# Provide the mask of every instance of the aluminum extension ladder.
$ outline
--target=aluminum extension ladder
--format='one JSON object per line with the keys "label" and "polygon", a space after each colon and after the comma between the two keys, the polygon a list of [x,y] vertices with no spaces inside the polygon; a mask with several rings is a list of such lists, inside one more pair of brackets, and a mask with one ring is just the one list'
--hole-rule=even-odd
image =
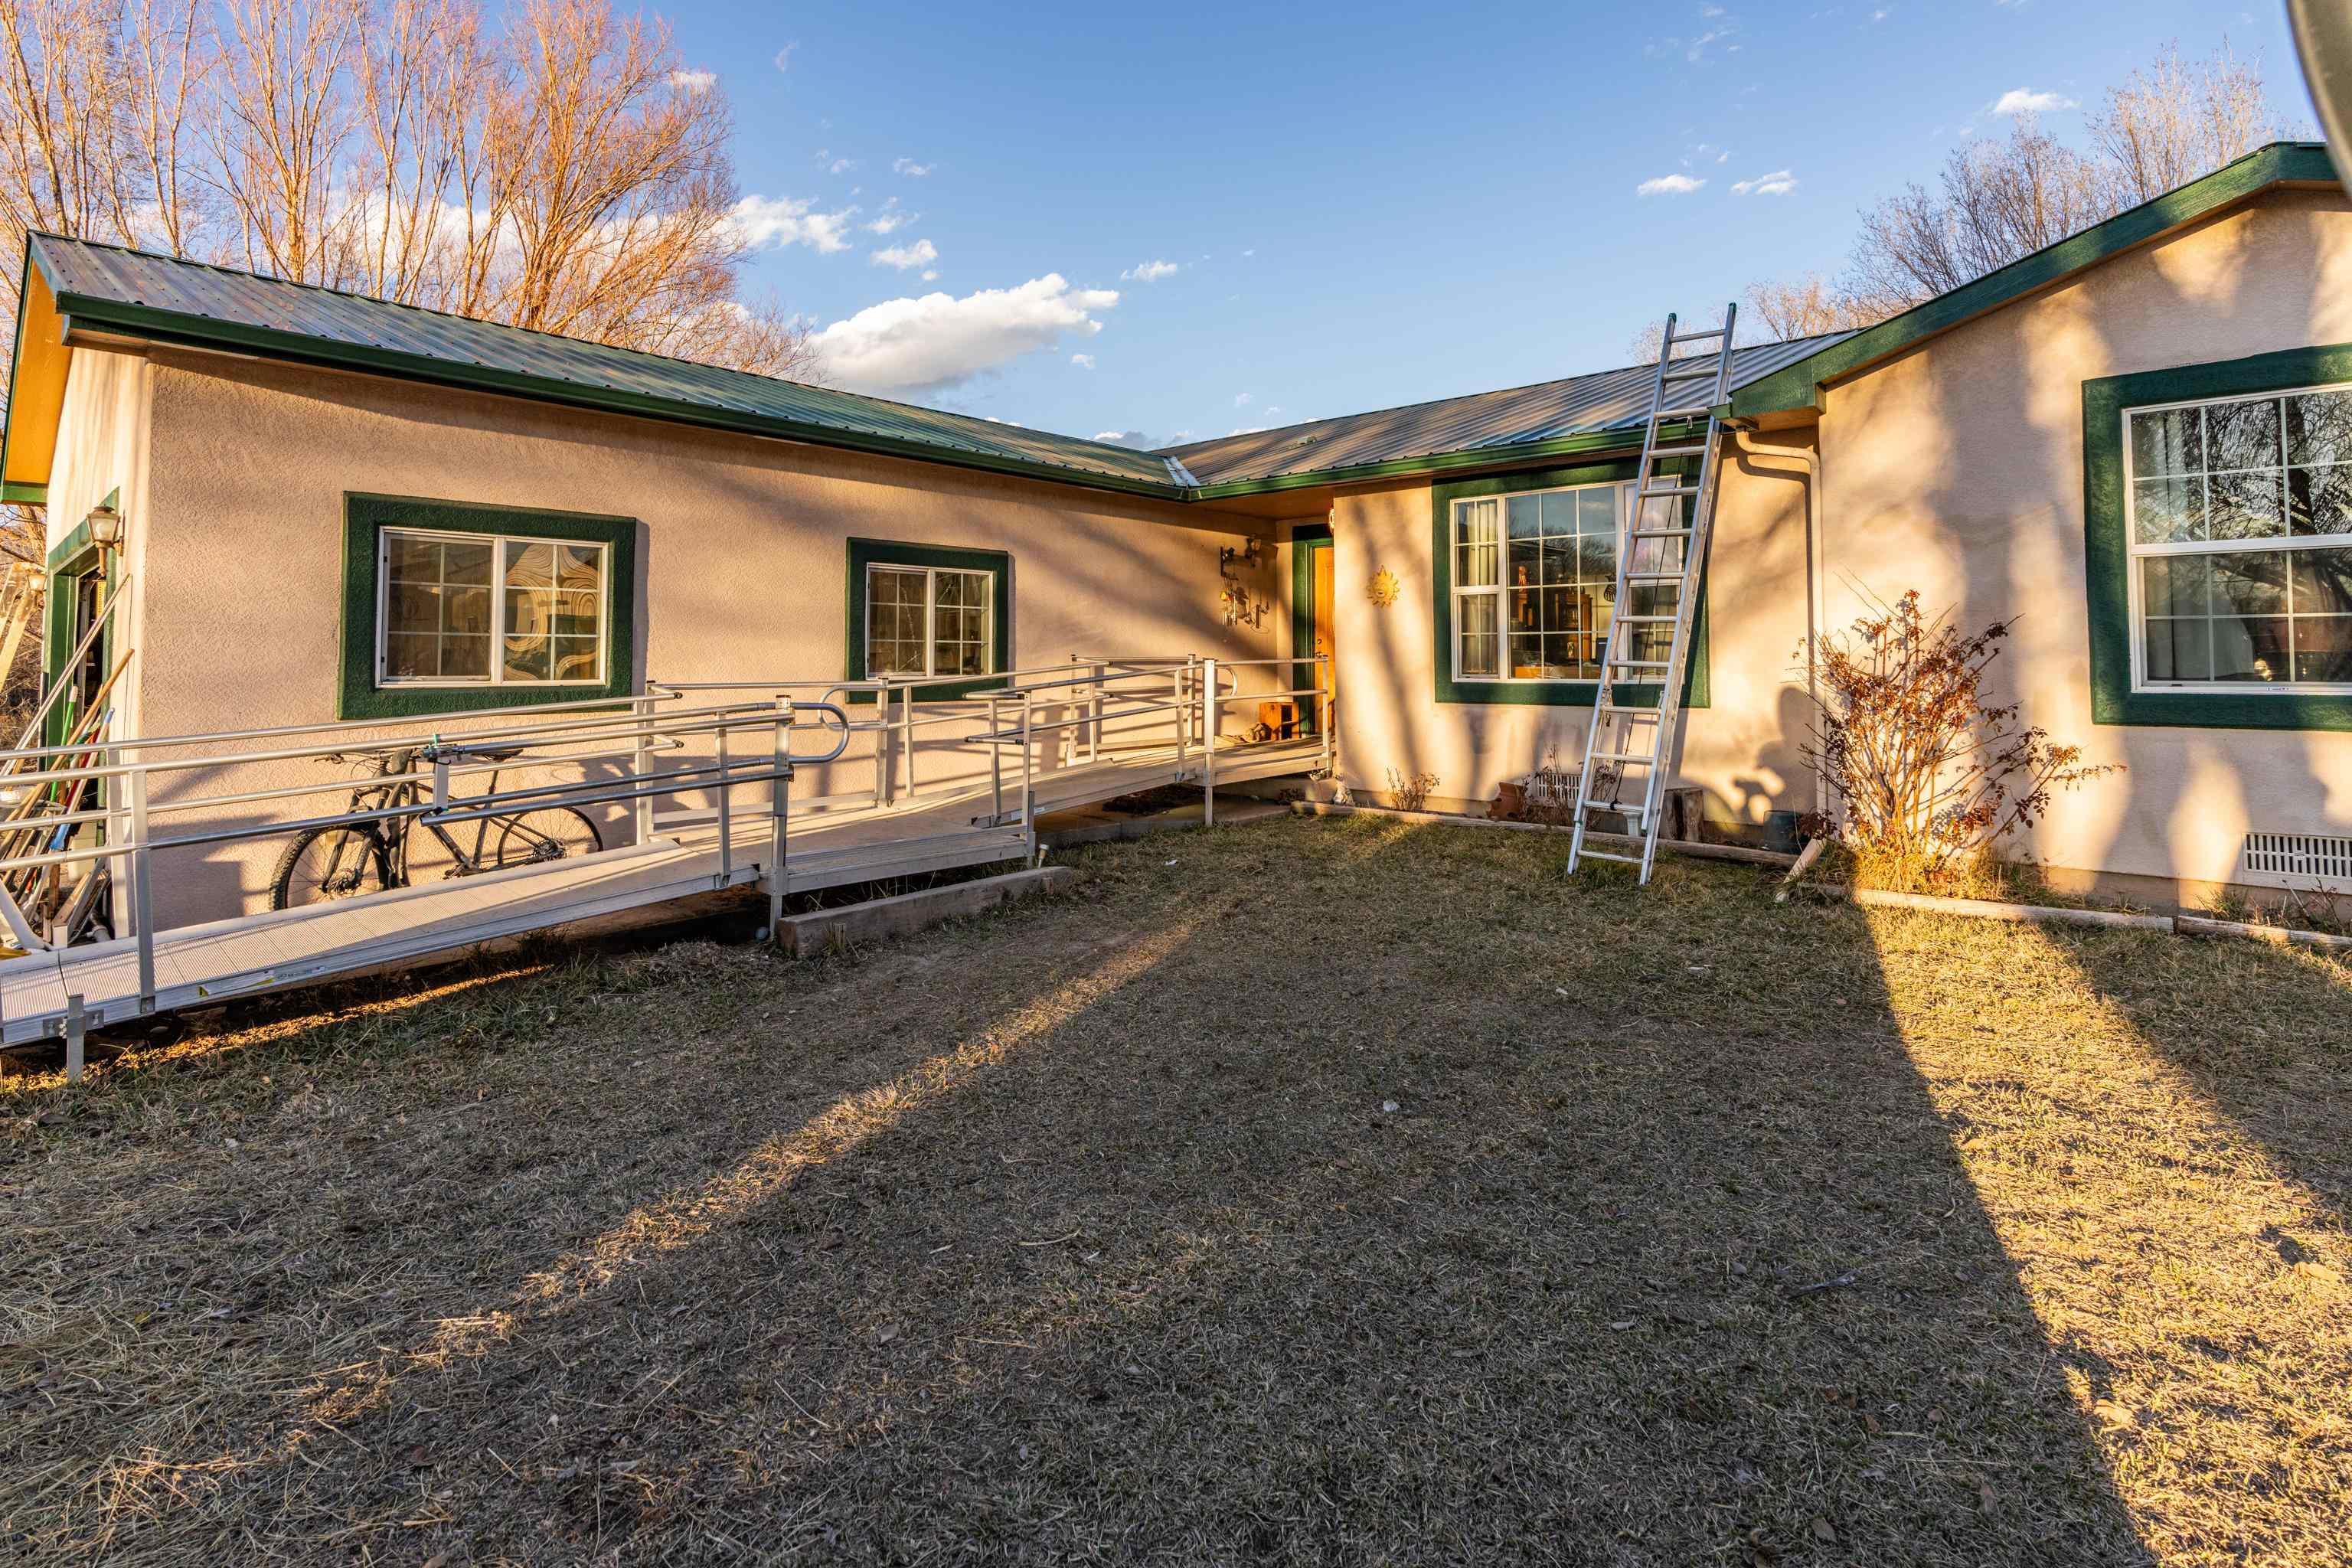
{"label": "aluminum extension ladder", "polygon": [[[1719,330],[1677,335],[1675,315],[1667,316],[1630,516],[1618,557],[1613,614],[1606,640],[1578,790],[1569,868],[1572,872],[1588,858],[1634,865],[1644,885],[1654,868],[1668,773],[1674,765],[1690,643],[1710,536],[1717,479],[1718,415],[1730,389],[1735,305],[1728,305]],[[1603,813],[1623,817],[1641,844],[1637,856],[1586,847],[1594,815]],[[1619,683],[1657,683],[1655,707],[1630,706],[1618,700]],[[1705,415],[1703,438],[1661,445],[1661,429],[1669,424],[1689,424]],[[1717,353],[1675,358],[1676,347],[1713,341]],[[1696,401],[1685,388],[1702,384],[1709,390]]]}

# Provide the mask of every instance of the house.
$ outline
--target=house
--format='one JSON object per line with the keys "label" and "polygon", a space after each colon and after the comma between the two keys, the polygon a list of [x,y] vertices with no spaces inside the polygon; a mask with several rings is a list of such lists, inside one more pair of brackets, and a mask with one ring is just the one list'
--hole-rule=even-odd
{"label": "house", "polygon": [[[1243,660],[1329,650],[1336,676],[1339,782],[1360,799],[1433,774],[1433,805],[1481,811],[1505,782],[1579,755],[1652,372],[1640,366],[1145,453],[546,336],[82,242],[37,237],[30,246],[1,475],[10,499],[47,501],[58,605],[105,571],[127,577],[120,733],[148,736],[634,693],[645,682],[826,672],[937,676],[942,690],[1071,653],[1183,648]],[[2124,769],[2064,795],[2022,844],[2062,880],[2168,900],[2298,874],[2352,876],[2352,210],[2321,146],[2282,142],[1867,331],[1739,350],[1678,773],[1723,833],[1785,842],[1795,816],[1824,804],[1801,753],[1815,710],[1803,648],[1879,598],[1913,589],[1966,626],[2016,617],[1999,678],[2024,720]],[[255,898],[255,864],[226,851],[182,896],[188,914]],[[81,520],[110,499],[126,526],[120,552],[94,551]]]}

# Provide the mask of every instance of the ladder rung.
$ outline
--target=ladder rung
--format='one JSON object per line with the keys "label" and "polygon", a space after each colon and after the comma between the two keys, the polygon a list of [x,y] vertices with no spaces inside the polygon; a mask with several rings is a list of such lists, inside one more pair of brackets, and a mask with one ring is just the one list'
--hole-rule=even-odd
{"label": "ladder rung", "polygon": [[1633,540],[1656,539],[1688,539],[1693,531],[1686,529],[1675,530],[1634,530],[1630,531],[1628,537]]}
{"label": "ladder rung", "polygon": [[1714,379],[1719,374],[1719,367],[1711,364],[1703,370],[1666,371],[1662,378],[1668,383]]}
{"label": "ladder rung", "polygon": [[1604,662],[1613,668],[1665,669],[1670,667],[1666,661],[1613,658]]}
{"label": "ladder rung", "polygon": [[1656,758],[1655,752],[1593,752],[1593,760],[1623,763],[1633,763],[1655,765]]}
{"label": "ladder rung", "polygon": [[1675,334],[1665,339],[1668,343],[1675,343],[1719,340],[1726,334],[1723,329],[1714,329],[1697,332]]}
{"label": "ladder rung", "polygon": [[1678,418],[1686,419],[1696,416],[1711,415],[1713,405],[1697,405],[1664,407],[1654,412],[1653,418],[1656,421]]}
{"label": "ladder rung", "polygon": [[1675,622],[1678,617],[1673,615],[1629,615],[1615,616],[1612,624],[1620,625],[1630,624],[1664,624]]}
{"label": "ladder rung", "polygon": [[1704,454],[1707,449],[1706,443],[1691,443],[1651,447],[1652,458]]}
{"label": "ladder rung", "polygon": [[1580,855],[1585,858],[1602,859],[1637,866],[1643,863],[1640,857],[1628,856],[1587,847],[1580,850]]}
{"label": "ladder rung", "polygon": [[1640,499],[1664,498],[1696,495],[1700,489],[1696,484],[1684,486],[1674,486],[1662,489],[1643,489],[1638,493]]}
{"label": "ladder rung", "polygon": [[1655,572],[1628,571],[1625,574],[1625,581],[1629,584],[1636,582],[1671,582],[1679,583],[1684,580],[1685,573],[1678,570],[1670,572]]}

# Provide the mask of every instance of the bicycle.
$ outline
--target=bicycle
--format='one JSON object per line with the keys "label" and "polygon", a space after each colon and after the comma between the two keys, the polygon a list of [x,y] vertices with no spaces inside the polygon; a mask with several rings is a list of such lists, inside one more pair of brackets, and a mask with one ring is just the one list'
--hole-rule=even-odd
{"label": "bicycle", "polygon": [[[592,818],[570,805],[543,805],[487,815],[452,827],[424,813],[305,831],[286,847],[272,874],[271,909],[281,910],[352,898],[428,880],[435,870],[446,879],[594,853],[603,848],[601,835]],[[352,812],[394,810],[423,800],[417,781],[406,778],[420,752],[413,747],[381,752],[329,754],[324,760],[360,766],[363,776],[402,782],[360,786],[350,798]],[[520,747],[464,749],[467,761],[503,762],[520,753]],[[492,771],[487,794],[495,796],[499,773]],[[421,839],[415,830],[420,824],[430,836]],[[461,837],[468,825],[474,829],[468,843]]]}

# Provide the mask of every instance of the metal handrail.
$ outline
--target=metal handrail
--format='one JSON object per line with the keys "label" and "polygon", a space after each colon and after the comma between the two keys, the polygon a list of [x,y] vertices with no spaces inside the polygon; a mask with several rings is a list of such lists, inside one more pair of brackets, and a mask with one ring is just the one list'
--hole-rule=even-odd
{"label": "metal handrail", "polygon": [[[860,735],[875,735],[876,804],[892,799],[902,758],[907,798],[924,799],[917,752],[982,751],[999,822],[1019,821],[1027,849],[1036,846],[1037,740],[1075,730],[1088,736],[1066,760],[1098,762],[1108,740],[1122,748],[1171,731],[1181,777],[1194,748],[1213,822],[1220,713],[1235,702],[1320,698],[1326,769],[1331,750],[1329,655],[1253,659],[1086,659],[991,674],[985,685],[953,698],[918,698],[935,679],[646,682],[639,693],[550,704],[529,710],[478,710],[397,720],[357,720],[36,747],[0,753],[6,766],[63,762],[20,776],[45,787],[93,780],[107,785],[106,805],[21,821],[44,832],[103,823],[108,842],[0,857],[0,872],[114,861],[118,897],[128,895],[142,1014],[155,1006],[152,863],[154,853],[411,819],[454,826],[549,805],[592,807],[636,803],[639,845],[658,837],[655,801],[700,794],[714,804],[689,806],[677,820],[718,818],[721,886],[733,884],[736,793],[744,784],[770,783],[770,930],[780,921],[787,874],[789,811],[794,770],[840,762]],[[412,752],[403,772],[246,788],[153,796],[155,784],[213,769]],[[158,833],[150,818],[215,812],[331,794],[415,789],[420,797],[410,802]],[[1312,663],[1327,672],[1323,685],[1244,692],[1239,670]],[[521,776],[481,795],[455,794],[452,784],[501,770]],[[1002,748],[1022,744],[1016,804]],[[804,753],[794,751],[796,731],[815,728],[824,738]],[[748,732],[769,737],[754,752],[735,752],[730,743]],[[609,775],[548,778],[550,772],[609,768]]]}

